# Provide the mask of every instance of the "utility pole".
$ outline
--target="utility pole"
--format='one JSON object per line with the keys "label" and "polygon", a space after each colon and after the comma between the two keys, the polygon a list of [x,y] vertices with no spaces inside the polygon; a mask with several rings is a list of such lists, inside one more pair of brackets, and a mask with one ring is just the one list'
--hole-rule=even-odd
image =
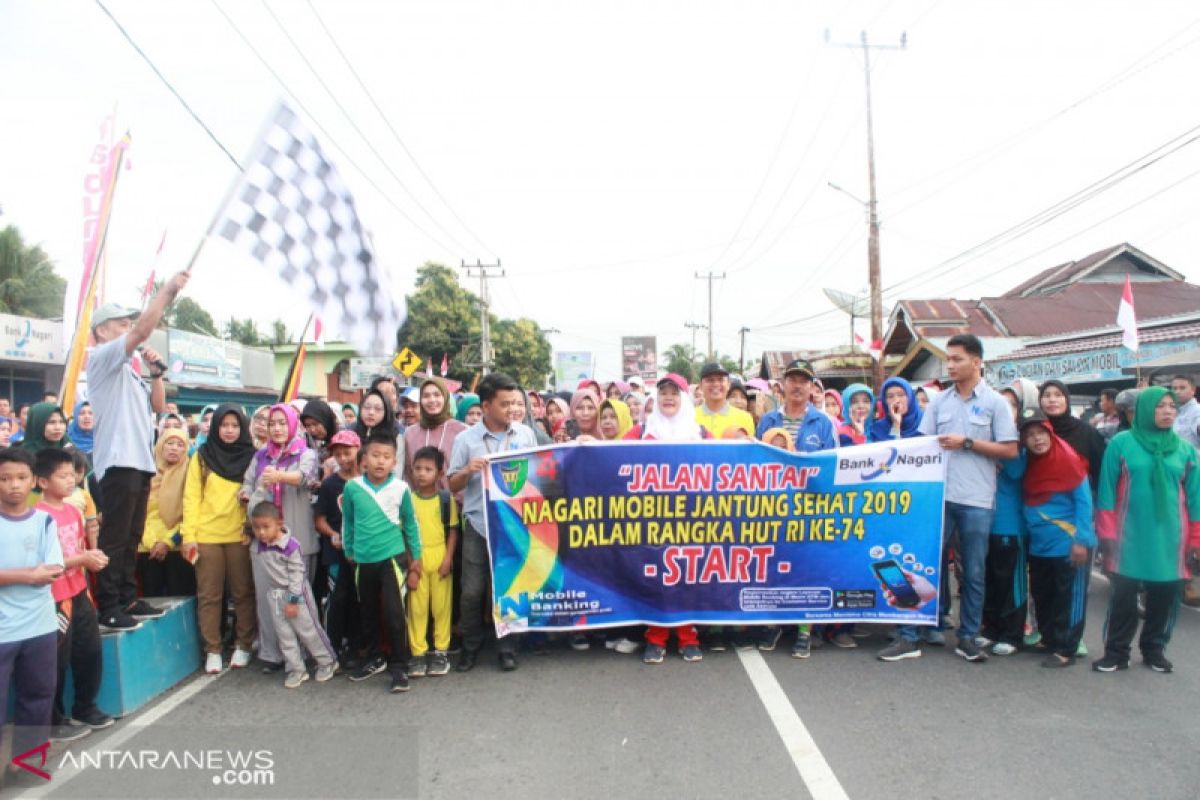
{"label": "utility pole", "polygon": [[687,322],[684,325],[692,331],[692,340],[691,349],[692,357],[694,357],[696,352],[696,331],[698,330],[707,328],[707,326],[701,323]]}
{"label": "utility pole", "polygon": [[479,294],[481,335],[480,348],[480,366],[482,375],[487,376],[494,364],[490,335],[489,311],[490,305],[487,280],[492,276],[488,271],[498,271],[497,277],[504,277],[504,273],[498,258],[496,264],[485,265],[478,261],[476,265],[468,265],[462,260],[461,268],[466,272],[468,277],[480,277],[480,290]]}
{"label": "utility pole", "polygon": [[711,362],[715,360],[715,355],[713,339],[713,288],[712,284],[714,280],[723,280],[727,276],[724,272],[719,275],[714,274],[711,270],[705,276],[697,272],[694,277],[699,280],[706,280],[708,284],[708,361]]}
{"label": "utility pole", "polygon": [[[834,47],[862,49],[866,95],[867,150],[869,191],[868,202],[868,221],[869,227],[868,250],[871,326],[871,343],[881,342],[883,333],[879,235],[879,225],[877,209],[876,174],[874,153],[870,50],[905,50],[907,45],[906,34],[901,33],[899,45],[869,44],[867,32],[861,31],[859,43],[830,43]],[[881,352],[879,358],[874,361],[873,376],[876,391],[881,387],[884,379],[883,356]],[[829,44],[829,33],[826,30],[826,40]]]}
{"label": "utility pole", "polygon": [[739,368],[739,372],[744,375],[745,371],[745,335],[750,329],[744,326],[739,329],[740,341]]}

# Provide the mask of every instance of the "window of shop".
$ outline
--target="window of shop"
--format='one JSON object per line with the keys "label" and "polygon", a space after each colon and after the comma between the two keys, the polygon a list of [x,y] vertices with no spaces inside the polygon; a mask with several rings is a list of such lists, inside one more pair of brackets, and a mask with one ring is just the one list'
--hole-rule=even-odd
{"label": "window of shop", "polygon": [[45,373],[37,369],[6,368],[0,366],[0,397],[6,397],[11,400],[14,411],[24,404],[33,404],[41,401],[45,390]]}

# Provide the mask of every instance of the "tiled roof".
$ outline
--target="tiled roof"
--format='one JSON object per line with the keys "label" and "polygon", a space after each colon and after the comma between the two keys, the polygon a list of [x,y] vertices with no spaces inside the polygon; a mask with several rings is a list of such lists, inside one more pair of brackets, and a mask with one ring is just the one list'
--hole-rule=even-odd
{"label": "tiled roof", "polygon": [[924,300],[902,300],[899,304],[909,326],[922,338],[947,337],[960,333],[970,332],[980,336],[1001,336],[1006,334],[995,326],[986,312],[981,309],[981,301],[953,299],[928,299]]}
{"label": "tiled roof", "polygon": [[1068,262],[1052,267],[1037,274],[1005,293],[1003,297],[1019,298],[1083,279],[1088,273],[1112,259],[1124,255],[1135,265],[1139,274],[1162,280],[1182,280],[1183,276],[1128,243],[1122,243],[1093,253],[1077,261]]}
{"label": "tiled roof", "polygon": [[1038,273],[1005,293],[1002,297],[1021,297],[1024,292],[1039,286],[1060,283],[1068,279],[1072,275],[1083,271],[1115,255],[1128,245],[1124,243],[1096,252],[1077,261],[1073,261],[1058,265]]}
{"label": "tiled roof", "polygon": [[[1009,295],[979,301],[999,319],[1011,336],[1038,336],[1103,327],[1114,323],[1122,292],[1122,284],[1079,282],[1070,285],[1052,296],[1035,296],[1017,297]],[[1151,281],[1135,283],[1133,287],[1135,309],[1140,320],[1186,313],[1200,309],[1200,286],[1180,281]]]}

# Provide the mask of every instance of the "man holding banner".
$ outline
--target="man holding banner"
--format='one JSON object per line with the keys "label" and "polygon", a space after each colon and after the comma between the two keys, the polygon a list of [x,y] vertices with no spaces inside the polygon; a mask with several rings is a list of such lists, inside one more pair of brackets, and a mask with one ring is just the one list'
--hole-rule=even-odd
{"label": "man holding banner", "polygon": [[132,357],[155,330],[165,311],[188,282],[189,273],[181,272],[173,276],[141,313],[111,303],[98,308],[92,319],[92,331],[98,345],[89,354],[87,366],[89,400],[95,413],[94,470],[101,487],[100,508],[102,516],[98,545],[109,558],[109,567],[98,574],[96,598],[102,627],[111,630],[132,630],[140,625],[136,618],[158,617],[164,612],[137,598],[135,568],[137,545],[142,535],[151,480],[155,473],[153,412],[160,413],[167,407],[162,379],[166,369],[158,353],[142,348],[142,359],[148,364],[151,380],[148,386],[132,363]]}
{"label": "man holding banner", "polygon": [[[979,663],[988,657],[975,640],[980,628],[984,595],[986,561],[996,493],[997,461],[1015,458],[1018,452],[1018,435],[1008,403],[982,380],[983,343],[973,334],[960,334],[950,338],[946,346],[947,370],[955,386],[931,399],[918,428],[922,435],[937,436],[938,444],[947,455],[944,519],[946,534],[943,540],[943,565],[946,561],[945,548],[953,536],[963,567],[956,654],[970,662]],[[877,654],[881,661],[896,661],[921,656],[916,627],[900,626],[897,641]],[[947,583],[942,584],[943,612],[948,605]]]}
{"label": "man holding banner", "polygon": [[[537,446],[537,440],[532,430],[523,424],[511,422],[510,411],[525,401],[519,387],[513,379],[502,373],[490,373],[480,383],[477,389],[484,415],[479,423],[460,433],[455,440],[448,470],[450,491],[462,494],[465,523],[462,544],[461,628],[463,639],[463,651],[457,670],[466,672],[475,667],[484,636],[483,609],[491,576],[488,544],[485,538],[484,472],[489,468],[488,456]],[[510,635],[498,639],[499,666],[506,672],[517,669],[516,650],[518,636]],[[488,618],[492,617],[492,601],[487,597]]]}

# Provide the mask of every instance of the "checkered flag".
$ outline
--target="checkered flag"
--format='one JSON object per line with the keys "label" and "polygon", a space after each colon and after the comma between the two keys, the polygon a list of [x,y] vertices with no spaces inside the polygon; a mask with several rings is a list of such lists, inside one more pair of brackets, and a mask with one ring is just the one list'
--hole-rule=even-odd
{"label": "checkered flag", "polygon": [[362,355],[390,354],[395,349],[396,333],[402,319],[391,294],[386,273],[376,261],[359,219],[352,195],[314,137],[291,109],[281,103],[270,119],[213,230],[275,272],[284,283],[309,303],[313,312],[333,324]]}

